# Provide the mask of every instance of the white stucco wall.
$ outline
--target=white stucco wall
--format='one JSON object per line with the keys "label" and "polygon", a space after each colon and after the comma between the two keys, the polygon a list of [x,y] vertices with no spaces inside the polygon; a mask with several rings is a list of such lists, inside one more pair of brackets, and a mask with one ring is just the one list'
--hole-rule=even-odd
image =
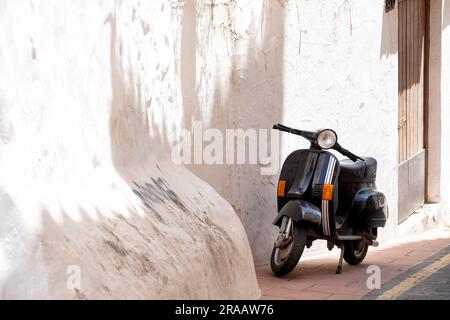
{"label": "white stucco wall", "polygon": [[450,187],[448,182],[450,181],[450,0],[444,0],[443,3],[442,30],[442,70],[441,75],[442,79],[441,86],[441,103],[442,139],[442,163],[441,180],[442,200],[445,205],[445,212],[447,215],[447,221],[449,221],[450,211]]}
{"label": "white stucco wall", "polygon": [[[397,10],[384,15],[384,0],[353,1],[349,0],[293,1],[242,1],[223,1],[224,5],[214,9],[213,30],[204,29],[206,17],[199,16],[197,23],[197,30],[200,46],[197,52],[197,77],[198,109],[193,118],[205,121],[205,127],[220,128],[270,128],[274,123],[281,122],[291,126],[308,130],[329,127],[337,130],[343,145],[358,154],[376,157],[379,161],[379,188],[385,192],[391,206],[391,218],[387,227],[381,234],[381,239],[395,235],[397,220]],[[257,264],[267,264],[277,230],[271,224],[276,211],[276,195],[277,175],[265,178],[260,175],[260,166],[190,166],[192,171],[207,181],[235,207],[245,226]],[[282,161],[291,151],[308,145],[298,138],[282,134]],[[325,244],[317,244],[308,254],[323,250]],[[225,49],[215,43],[231,44]],[[211,68],[211,62],[219,63],[219,67]],[[223,21],[224,14],[229,16]]]}
{"label": "white stucco wall", "polygon": [[[0,0],[0,298],[53,298],[84,299],[113,298],[163,299],[172,298],[197,299],[255,299],[259,294],[249,244],[241,223],[230,205],[209,186],[184,168],[173,165],[170,160],[171,145],[181,129],[185,112],[182,102],[181,54],[183,3],[175,1],[134,1],[50,0],[46,1]],[[74,283],[73,270],[81,272],[81,287]]]}
{"label": "white stucco wall", "polygon": [[[182,167],[173,166],[168,159],[174,142],[184,129],[200,119],[206,129],[269,128],[277,122],[305,129],[331,127],[337,131],[344,146],[360,155],[377,157],[379,164],[378,187],[387,195],[391,210],[391,220],[381,234],[382,240],[396,235],[397,218],[397,10],[384,14],[384,0],[303,0],[95,1],[88,0],[44,1],[0,0],[0,179],[0,243],[0,297],[225,298],[252,298],[258,295],[249,246],[241,224],[232,208],[207,185]],[[257,264],[267,264],[277,231],[271,224],[276,211],[276,176],[260,176],[261,165],[208,166],[196,165],[188,168],[212,186],[234,207],[244,226]],[[450,2],[445,0],[442,44],[442,195],[449,195],[450,164],[449,96],[450,54]],[[66,270],[69,265],[80,265],[85,279],[80,294],[66,289]],[[307,145],[296,137],[281,135],[282,161],[291,151]],[[325,249],[322,242],[306,253],[312,255]]]}
{"label": "white stucco wall", "polygon": [[[262,0],[257,1],[242,0],[238,1],[224,1],[213,8],[211,13],[201,14],[197,17],[197,35],[199,44],[197,52],[197,77],[191,80],[197,84],[195,89],[198,96],[198,109],[193,113],[192,118],[203,122],[205,128],[217,128],[223,132],[227,129],[268,129],[283,119],[283,92],[285,15],[288,5],[287,1]],[[269,243],[271,243],[276,231],[271,224],[275,211],[275,194],[276,176],[262,177],[260,171],[262,166],[243,165],[221,166],[195,165],[189,167],[193,172],[207,181],[232,204],[241,218],[249,236],[256,261],[266,261]]]}
{"label": "white stucco wall", "polygon": [[[359,155],[374,157],[379,161],[377,187],[386,194],[391,214],[388,224],[380,233],[380,240],[395,236],[397,224],[397,144],[398,102],[397,10],[384,14],[384,1],[366,1],[300,1],[299,11],[300,19],[297,18],[297,9],[294,3],[291,7],[286,29],[297,31],[287,33],[285,56],[286,66],[284,85],[285,100],[284,109],[284,122],[291,126],[310,129],[331,127],[338,133],[341,145]],[[284,157],[298,146],[298,139],[294,137],[285,137],[283,143]],[[314,255],[316,250],[325,248],[325,243],[317,243],[309,253]],[[299,30],[303,30],[301,50],[299,54]],[[309,146],[303,142],[302,146]]]}

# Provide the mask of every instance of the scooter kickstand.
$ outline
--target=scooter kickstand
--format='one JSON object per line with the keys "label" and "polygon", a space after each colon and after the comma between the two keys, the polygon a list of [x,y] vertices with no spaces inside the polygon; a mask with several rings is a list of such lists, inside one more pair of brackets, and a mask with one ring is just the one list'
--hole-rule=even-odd
{"label": "scooter kickstand", "polygon": [[340,248],[341,248],[341,253],[338,268],[337,266],[336,274],[342,274],[342,270],[343,262],[344,258],[345,246],[342,244]]}

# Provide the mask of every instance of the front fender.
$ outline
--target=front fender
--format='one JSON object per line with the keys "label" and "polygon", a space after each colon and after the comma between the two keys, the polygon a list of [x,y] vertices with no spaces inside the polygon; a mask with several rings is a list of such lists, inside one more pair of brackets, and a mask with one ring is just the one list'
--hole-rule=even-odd
{"label": "front fender", "polygon": [[285,216],[292,218],[296,222],[303,221],[307,221],[320,226],[322,221],[322,217],[320,209],[313,205],[305,201],[299,200],[292,200],[285,205],[279,213],[273,222],[273,224],[279,227],[281,226],[282,220]]}

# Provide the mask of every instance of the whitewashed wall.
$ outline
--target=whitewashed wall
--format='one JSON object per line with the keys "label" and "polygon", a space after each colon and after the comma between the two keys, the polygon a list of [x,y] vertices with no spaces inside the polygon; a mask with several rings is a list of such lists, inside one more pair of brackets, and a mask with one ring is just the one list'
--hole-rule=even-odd
{"label": "whitewashed wall", "polygon": [[[198,97],[198,107],[192,115],[192,119],[203,121],[205,128],[217,128],[223,132],[227,129],[269,129],[276,123],[283,120],[284,98],[284,57],[285,43],[284,34],[291,31],[285,30],[287,9],[290,4],[286,1],[266,0],[257,1],[242,0],[238,1],[221,1],[222,4],[204,10],[201,5],[197,5],[197,30],[198,44],[197,51],[197,77],[193,80]],[[261,167],[248,165],[216,166],[189,166],[192,171],[208,182],[231,203],[242,220],[250,240],[256,261],[266,261],[269,244],[273,243],[274,229],[271,223],[275,213],[275,200],[276,176],[262,177],[260,173]]]}
{"label": "whitewashed wall", "polygon": [[[382,233],[382,238],[393,237],[396,227],[397,185],[397,10],[384,15],[384,0],[366,0],[362,1],[340,0],[306,1],[302,0],[280,1],[242,1],[226,1],[215,8],[212,23],[209,16],[199,16],[197,26],[199,44],[197,52],[197,86],[199,110],[195,116],[214,128],[270,128],[274,123],[281,122],[291,126],[308,130],[329,127],[337,131],[343,145],[358,154],[376,157],[379,161],[379,188],[385,192],[391,206],[391,218],[387,227]],[[277,176],[261,177],[259,166],[192,166],[191,170],[210,183],[235,207],[245,226],[257,264],[266,264],[277,232],[271,223],[276,211],[276,192]],[[308,146],[301,138],[282,135],[282,161],[295,149]],[[312,254],[324,248],[323,244],[311,250]],[[213,29],[205,28],[207,22],[213,25]],[[221,44],[229,44],[224,49]]]}
{"label": "whitewashed wall", "polygon": [[178,1],[0,0],[0,298],[119,299],[256,299],[259,294],[250,247],[243,227],[231,206],[208,185],[182,167],[177,167],[169,160],[171,145],[181,129],[184,112],[180,71],[190,63],[182,60],[180,50],[183,31],[183,3]]}
{"label": "whitewashed wall", "polygon": [[441,94],[442,98],[441,107],[442,135],[442,146],[441,150],[442,154],[441,190],[442,194],[441,198],[445,205],[445,213],[450,217],[450,184],[449,186],[450,178],[450,0],[443,0],[443,7],[442,32],[442,70],[441,75],[442,79],[441,86]]}
{"label": "whitewashed wall", "polygon": [[[310,1],[300,1],[300,28],[304,30],[300,55],[298,49],[299,28],[296,16],[297,7],[292,5],[290,24],[288,30],[297,28],[297,32],[288,33],[286,54],[285,99],[284,119],[290,125],[308,129],[331,127],[338,133],[341,145],[359,155],[373,157],[378,160],[378,188],[386,194],[390,208],[390,217],[387,227],[380,232],[380,240],[395,236],[397,224],[397,126],[398,121],[397,16],[397,10],[384,14],[384,1],[320,1],[319,3]],[[297,139],[286,138],[284,151],[288,152],[297,146]]]}
{"label": "whitewashed wall", "polygon": [[[242,227],[230,206],[206,185],[184,169],[172,165],[167,159],[175,140],[197,120],[202,120],[206,128],[269,128],[277,122],[305,129],[331,127],[338,132],[343,145],[361,155],[376,157],[379,161],[379,188],[386,193],[392,210],[389,225],[382,233],[382,240],[395,235],[397,220],[397,10],[384,14],[384,0],[302,0],[96,1],[86,0],[46,1],[0,0],[0,215],[3,222],[0,226],[0,284],[2,297],[31,296],[74,297],[64,286],[67,264],[80,264],[87,274],[88,288],[75,297],[235,297],[253,298],[258,294],[250,251]],[[261,166],[190,166],[190,170],[213,186],[233,206],[243,222],[257,263],[267,264],[276,231],[271,222],[275,212],[277,176],[261,177]],[[166,196],[151,210],[131,191],[159,177],[167,179]],[[442,74],[443,141],[450,141],[448,79],[450,67],[444,57]],[[445,0],[443,47],[443,57],[450,55],[449,1]],[[307,145],[298,138],[282,135],[282,161],[291,151]],[[450,194],[445,182],[450,179],[450,153],[443,143],[443,194]],[[156,218],[154,210],[165,217],[165,226]],[[190,214],[180,212],[178,197]],[[324,245],[312,248],[310,255],[322,250]],[[162,262],[147,263],[144,255]],[[220,260],[211,253],[221,252]],[[148,232],[150,239],[140,237]]]}

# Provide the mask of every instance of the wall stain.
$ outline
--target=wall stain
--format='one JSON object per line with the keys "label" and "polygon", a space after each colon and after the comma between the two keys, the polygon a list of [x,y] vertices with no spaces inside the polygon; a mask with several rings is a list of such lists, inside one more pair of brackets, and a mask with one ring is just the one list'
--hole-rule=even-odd
{"label": "wall stain", "polygon": [[104,243],[112,249],[118,254],[123,257],[126,257],[129,253],[126,249],[117,242],[115,242],[108,240],[104,240]]}
{"label": "wall stain", "polygon": [[133,180],[133,184],[137,188],[133,189],[134,194],[138,196],[146,207],[152,211],[158,219],[158,220],[163,221],[163,220],[159,212],[154,209],[153,206],[155,204],[163,205],[172,204],[180,209],[185,212],[189,211],[188,210],[179,197],[169,186],[167,182],[163,178],[153,179],[152,177],[151,181],[152,183],[139,184]]}

